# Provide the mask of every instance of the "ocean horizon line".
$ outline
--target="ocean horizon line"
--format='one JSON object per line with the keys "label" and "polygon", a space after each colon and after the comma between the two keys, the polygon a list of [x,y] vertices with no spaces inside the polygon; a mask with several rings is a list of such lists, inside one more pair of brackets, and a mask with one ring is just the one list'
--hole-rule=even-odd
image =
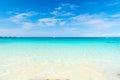
{"label": "ocean horizon line", "polygon": [[18,37],[14,36],[16,37],[8,36],[9,37],[5,36],[5,37],[0,36],[0,38],[120,38],[120,36],[116,37],[111,37],[113,36],[107,37]]}

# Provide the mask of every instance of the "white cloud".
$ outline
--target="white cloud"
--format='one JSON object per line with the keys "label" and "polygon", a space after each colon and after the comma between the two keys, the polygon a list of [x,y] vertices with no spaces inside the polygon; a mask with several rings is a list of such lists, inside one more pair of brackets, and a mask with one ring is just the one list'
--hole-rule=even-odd
{"label": "white cloud", "polygon": [[35,26],[35,24],[31,22],[23,22],[22,24],[24,29],[30,29]]}
{"label": "white cloud", "polygon": [[120,13],[112,15],[113,18],[120,18]]}
{"label": "white cloud", "polygon": [[47,26],[45,27],[52,26],[59,26],[57,25],[62,26],[66,23],[63,21],[62,20],[62,19],[51,17],[47,18],[49,17],[43,18],[35,19],[37,20],[33,22],[32,18],[29,17],[34,17],[35,13],[36,12],[28,12],[26,13],[20,13],[16,15],[12,16],[6,20],[9,22],[11,22],[17,25],[19,25],[23,28],[25,29],[29,29],[35,27],[43,27]]}
{"label": "white cloud", "polygon": [[15,22],[16,23],[20,23],[28,20],[26,19],[31,16],[35,15],[35,12],[28,12],[26,13],[20,13],[9,18],[9,20]]}
{"label": "white cloud", "polygon": [[63,26],[67,23],[63,20],[58,18],[41,18],[41,20],[40,18],[36,24],[41,27],[45,27],[56,26]]}
{"label": "white cloud", "polygon": [[[104,13],[103,15],[103,13],[97,14],[80,14],[75,16],[71,16],[67,18],[63,19],[65,18],[50,17],[35,19],[37,20],[33,22],[31,18],[28,17],[32,16],[35,17],[31,14],[32,15],[25,13],[20,13],[22,14],[15,15],[14,18],[19,20],[16,22],[17,21],[13,22],[18,25],[21,25],[21,27],[17,28],[19,27],[12,29],[0,29],[0,35],[11,35],[11,36],[15,34],[19,36],[22,36],[26,34],[26,36],[31,35],[35,36],[31,33],[37,34],[50,35],[48,34],[53,35],[52,31],[47,33],[47,31],[40,31],[39,33],[39,30],[35,31],[33,30],[32,32],[32,29],[37,27],[38,28],[40,29],[40,27],[50,27],[55,26],[52,28],[57,27],[59,27],[59,29],[68,28],[67,29],[63,31],[65,32],[62,34],[66,34],[71,36],[71,35],[75,36],[73,35],[82,36],[120,36],[120,33],[119,35],[118,30],[116,33],[112,34],[109,33],[111,32],[107,32],[103,33],[104,30],[103,29],[107,30],[109,28],[113,28],[114,30],[115,26],[117,28],[120,26],[119,21],[120,23],[120,19],[119,14],[117,14],[109,15]],[[92,34],[91,32],[86,33],[82,33],[81,30],[83,28],[85,27],[87,32],[87,26],[88,28],[89,29],[101,29],[94,32]],[[57,30],[55,34],[58,34],[59,36],[59,31],[58,29],[58,33]],[[103,32],[100,33],[100,30]],[[60,27],[63,26],[63,28]],[[84,30],[83,32],[85,32]],[[96,32],[98,31],[98,33]],[[102,33],[104,34],[101,34]]]}
{"label": "white cloud", "polygon": [[55,9],[55,10],[50,13],[54,15],[57,16],[73,16],[74,14],[73,13],[74,11],[78,6],[71,4],[67,4],[69,3],[65,4],[62,4],[56,8]]}
{"label": "white cloud", "polygon": [[95,19],[93,20],[89,20],[85,22],[84,23],[84,24],[89,26],[94,27],[101,29],[103,28],[112,27],[114,25],[110,22],[102,19]]}
{"label": "white cloud", "polygon": [[65,21],[62,21],[62,19],[50,17],[48,18],[49,17],[43,18],[35,19],[37,20],[33,22],[31,18],[29,17],[35,17],[33,16],[37,13],[33,12],[28,12],[26,13],[20,13],[16,15],[12,16],[7,20],[10,22],[12,22],[18,25],[20,25],[25,29],[29,29],[33,27],[42,27],[55,26],[59,26],[57,25],[62,26],[65,24]]}
{"label": "white cloud", "polygon": [[84,26],[93,27],[97,29],[103,29],[111,27],[115,27],[118,26],[118,23],[120,20],[115,18],[114,20],[112,17],[112,15],[107,16],[106,14],[80,14],[80,15],[72,17],[70,21],[71,21],[71,25]]}
{"label": "white cloud", "polygon": [[20,25],[25,29],[29,29],[34,26],[34,23],[31,21],[30,17],[36,15],[38,13],[34,12],[27,12],[25,13],[20,13],[10,17],[8,20],[10,22],[12,22],[18,25]]}
{"label": "white cloud", "polygon": [[67,23],[64,21],[62,21],[58,23],[62,26],[63,26]]}
{"label": "white cloud", "polygon": [[120,3],[120,1],[119,0],[116,0],[112,1],[112,2],[108,4],[108,6],[112,6],[119,5]]}
{"label": "white cloud", "polygon": [[[13,17],[12,17],[11,21],[12,20],[16,23],[20,24],[25,28],[30,28],[36,26],[44,27],[47,26],[45,27],[50,26],[63,26],[67,25],[72,26],[81,26],[92,27],[98,29],[103,29],[113,27],[120,26],[119,24],[120,18],[120,14],[118,14],[108,15],[104,13],[96,14],[82,14],[74,16],[69,17],[64,19],[65,18],[58,18],[52,17],[46,18],[48,17],[44,18],[41,18],[37,20],[35,21],[37,22],[33,22],[29,21],[29,17],[33,15],[33,13],[29,13],[31,12],[27,13],[22,13],[17,15]],[[61,9],[60,7],[56,9]]]}
{"label": "white cloud", "polygon": [[[61,18],[57,17],[53,16],[54,17],[48,17],[36,19],[37,20],[33,22],[31,18],[29,17],[33,16],[34,18],[35,12],[28,12],[26,13],[21,13],[10,17],[9,20],[10,21],[15,23],[16,24],[21,25],[24,29],[28,29],[34,27],[43,27],[47,26],[45,27],[50,26],[73,26],[71,27],[75,26],[79,26],[82,27],[80,26],[92,27],[98,29],[103,29],[113,27],[120,26],[119,21],[120,23],[120,15],[119,13],[111,15],[105,14],[106,13],[94,14],[80,14],[72,16],[66,17],[68,18],[60,17]],[[68,6],[72,9],[73,9],[76,7],[70,4],[62,4],[62,6],[60,6],[57,8],[55,9],[58,10],[58,11],[63,9],[66,5],[68,8]]]}
{"label": "white cloud", "polygon": [[41,26],[55,26],[58,20],[54,18],[43,18],[38,20],[38,25]]}

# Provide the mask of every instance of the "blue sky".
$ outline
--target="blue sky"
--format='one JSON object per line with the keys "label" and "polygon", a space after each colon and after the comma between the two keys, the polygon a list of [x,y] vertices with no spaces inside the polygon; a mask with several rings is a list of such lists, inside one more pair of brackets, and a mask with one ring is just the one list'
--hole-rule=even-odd
{"label": "blue sky", "polygon": [[103,36],[101,37],[108,36],[120,36],[120,0],[4,0],[0,0],[0,36],[16,36],[20,37],[20,36],[24,37],[28,36],[29,37],[96,37]]}

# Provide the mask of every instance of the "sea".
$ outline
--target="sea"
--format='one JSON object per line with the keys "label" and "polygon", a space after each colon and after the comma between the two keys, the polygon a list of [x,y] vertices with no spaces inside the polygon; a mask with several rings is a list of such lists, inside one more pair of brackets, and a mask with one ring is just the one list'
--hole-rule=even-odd
{"label": "sea", "polygon": [[0,40],[0,80],[120,80],[120,38],[118,37],[15,37],[17,38],[9,37],[1,37]]}

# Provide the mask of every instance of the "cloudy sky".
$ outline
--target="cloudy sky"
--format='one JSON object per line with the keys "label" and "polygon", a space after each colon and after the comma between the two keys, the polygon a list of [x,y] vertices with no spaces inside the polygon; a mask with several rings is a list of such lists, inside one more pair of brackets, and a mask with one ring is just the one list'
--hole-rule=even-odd
{"label": "cloudy sky", "polygon": [[0,0],[0,36],[19,36],[26,37],[24,36],[31,37],[86,37],[112,36],[120,36],[120,0]]}

